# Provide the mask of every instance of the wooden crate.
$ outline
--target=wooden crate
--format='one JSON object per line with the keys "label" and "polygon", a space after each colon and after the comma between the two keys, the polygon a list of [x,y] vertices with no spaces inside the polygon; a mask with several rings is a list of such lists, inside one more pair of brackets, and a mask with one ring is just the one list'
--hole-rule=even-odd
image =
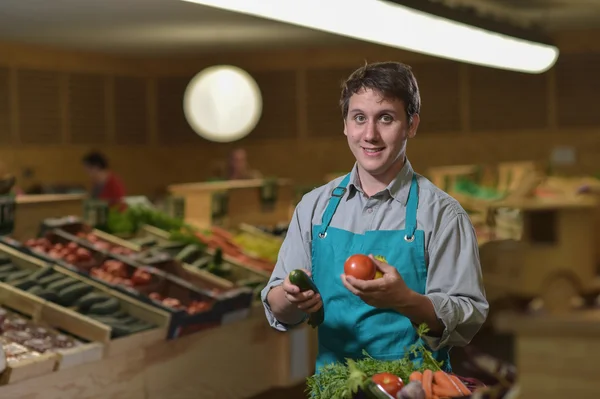
{"label": "wooden crate", "polygon": [[0,283],[0,304],[6,308],[15,310],[28,317],[34,322],[44,324],[90,342],[77,347],[54,351],[58,356],[55,363],[55,370],[67,368],[102,359],[104,351],[103,341],[106,341],[106,337],[110,337],[110,330],[105,326],[93,320],[93,324],[88,324],[87,320],[83,319],[79,314],[57,306],[35,296],[4,283]]}
{"label": "wooden crate", "polygon": [[[105,356],[112,356],[120,353],[149,345],[155,344],[166,339],[167,330],[172,318],[169,313],[103,285],[74,272],[55,266],[53,271],[92,286],[96,290],[118,299],[121,308],[133,316],[147,322],[155,324],[158,328],[111,340],[111,327],[70,309],[33,297],[44,303],[43,310],[48,315],[65,314],[69,316],[69,320],[73,323],[70,327],[74,334],[82,336],[84,334],[105,345]],[[15,265],[23,269],[36,269],[47,267],[48,263],[34,257],[25,254],[15,249],[0,243],[0,252],[9,256]],[[24,312],[28,306],[39,306],[30,301],[25,301],[20,311]],[[26,295],[30,295],[23,291],[17,290]]]}

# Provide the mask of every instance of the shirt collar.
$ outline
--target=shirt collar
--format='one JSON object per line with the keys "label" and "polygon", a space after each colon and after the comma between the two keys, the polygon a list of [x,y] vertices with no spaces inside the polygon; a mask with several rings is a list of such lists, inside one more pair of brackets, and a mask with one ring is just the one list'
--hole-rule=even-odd
{"label": "shirt collar", "polygon": [[[413,168],[408,159],[406,159],[404,166],[398,174],[382,192],[386,192],[394,199],[402,204],[406,205],[414,172]],[[361,186],[357,168],[357,164],[356,162],[350,174],[350,180],[349,187],[350,195],[348,199],[357,191],[361,193],[364,193]]]}

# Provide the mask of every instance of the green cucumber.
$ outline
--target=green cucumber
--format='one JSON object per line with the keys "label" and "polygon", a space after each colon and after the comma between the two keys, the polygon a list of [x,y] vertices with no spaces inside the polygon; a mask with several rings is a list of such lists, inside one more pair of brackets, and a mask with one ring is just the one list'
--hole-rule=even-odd
{"label": "green cucumber", "polygon": [[129,313],[121,309],[120,310],[116,312],[112,315],[114,318],[121,319],[125,318],[130,317]]}
{"label": "green cucumber", "polygon": [[28,276],[33,273],[32,272],[31,270],[21,270],[13,272],[11,274],[7,276],[5,281],[8,282],[12,282],[20,280]]}
{"label": "green cucumber", "polygon": [[37,282],[41,285],[45,287],[52,283],[65,278],[65,276],[59,273],[55,273],[42,278]]}
{"label": "green cucumber", "polygon": [[109,298],[108,300],[92,305],[88,311],[88,314],[102,315],[106,315],[113,314],[120,310],[120,302],[115,298]]}
{"label": "green cucumber", "polygon": [[[302,269],[296,269],[289,273],[289,279],[292,284],[298,286],[301,292],[312,290],[315,295],[319,294],[319,290],[313,281]],[[315,328],[319,326],[324,320],[324,308],[322,305],[319,310],[309,315],[308,323],[311,327]]]}
{"label": "green cucumber", "polygon": [[20,280],[16,280],[9,282],[7,282],[8,284],[22,290],[28,290],[32,287],[36,286],[37,284],[33,281],[28,279],[22,280],[24,279],[18,279]]}
{"label": "green cucumber", "polygon": [[11,274],[15,273],[15,270],[9,270],[11,271],[7,271],[0,273],[0,281],[6,281],[6,280]]}
{"label": "green cucumber", "polygon": [[28,275],[28,279],[35,281],[41,280],[42,278],[47,277],[53,274],[54,273],[53,266],[46,266],[36,271],[29,276]]}
{"label": "green cucumber", "polygon": [[44,292],[44,288],[38,285],[34,285],[26,289],[27,292],[36,296]]}
{"label": "green cucumber", "polygon": [[81,282],[76,284],[70,285],[65,288],[61,289],[58,293],[60,299],[60,303],[66,306],[70,306],[76,301],[80,298],[94,290],[94,288],[86,283]]}
{"label": "green cucumber", "polygon": [[5,264],[1,266],[0,267],[0,273],[9,272],[13,271],[20,270],[18,267],[11,263],[7,264]]}
{"label": "green cucumber", "polygon": [[80,312],[86,312],[93,304],[104,302],[112,298],[106,294],[99,292],[91,292],[79,298],[75,304]]}
{"label": "green cucumber", "polygon": [[53,291],[51,291],[45,288],[42,288],[42,291],[36,294],[39,297],[53,303],[59,304],[60,300],[60,297]]}
{"label": "green cucumber", "polygon": [[73,285],[79,283],[79,281],[70,277],[65,277],[61,279],[53,282],[47,286],[48,289],[54,291],[58,293],[59,292],[63,289],[71,285]]}

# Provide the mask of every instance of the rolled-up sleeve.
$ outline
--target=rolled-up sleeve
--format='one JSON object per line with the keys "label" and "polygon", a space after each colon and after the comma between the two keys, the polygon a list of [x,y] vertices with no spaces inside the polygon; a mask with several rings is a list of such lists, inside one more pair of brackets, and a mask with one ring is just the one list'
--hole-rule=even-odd
{"label": "rolled-up sleeve", "polygon": [[479,330],[487,318],[489,306],[485,294],[479,256],[479,249],[475,231],[466,212],[452,215],[433,239],[429,249],[429,260],[426,295],[432,302],[437,316],[444,324],[445,329],[441,337],[423,337],[433,351],[448,346],[464,346],[468,344]]}
{"label": "rolled-up sleeve", "polygon": [[[285,331],[294,326],[281,323],[275,318],[267,301],[267,295],[272,288],[282,284],[288,274],[295,269],[310,269],[311,265],[310,248],[310,237],[306,234],[310,234],[311,219],[309,215],[302,215],[302,210],[303,202],[301,201],[296,208],[289,225],[287,233],[279,252],[277,262],[268,283],[261,293],[261,298],[264,306],[266,317],[272,327],[280,331]],[[305,320],[300,320],[298,324],[302,323]],[[308,226],[302,225],[308,222]]]}

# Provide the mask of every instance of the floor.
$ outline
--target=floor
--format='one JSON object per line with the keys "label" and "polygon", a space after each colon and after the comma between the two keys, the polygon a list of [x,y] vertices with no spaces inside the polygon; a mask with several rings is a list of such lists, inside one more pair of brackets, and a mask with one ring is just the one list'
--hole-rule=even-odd
{"label": "floor", "polygon": [[[484,352],[506,361],[513,362],[513,346],[512,337],[507,335],[500,335],[495,333],[490,329],[484,329],[475,337],[471,344],[473,346]],[[302,383],[301,385],[287,389],[273,390],[251,398],[252,399],[307,399],[304,391],[305,387]],[[461,364],[465,356],[464,351],[460,348],[454,348],[451,353],[451,359],[454,372],[460,375],[468,377],[468,372],[465,371]]]}

